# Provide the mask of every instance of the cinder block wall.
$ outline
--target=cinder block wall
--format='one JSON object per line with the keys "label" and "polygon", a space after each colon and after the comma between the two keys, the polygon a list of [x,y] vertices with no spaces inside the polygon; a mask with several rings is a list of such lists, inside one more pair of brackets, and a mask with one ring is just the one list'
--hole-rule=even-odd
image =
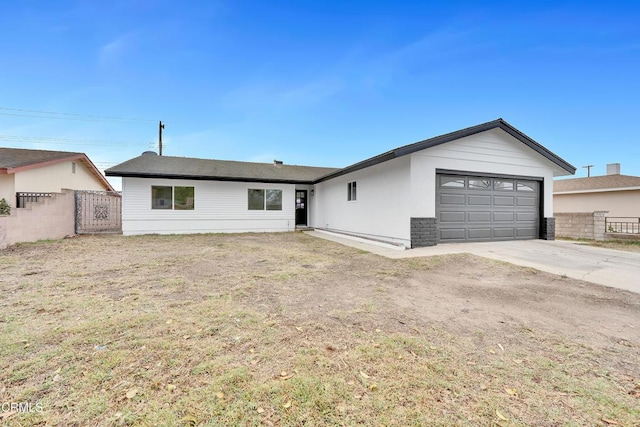
{"label": "cinder block wall", "polygon": [[582,238],[587,239],[604,240],[605,236],[605,219],[607,211],[596,211],[594,212],[553,213],[556,219],[555,230],[556,237]]}
{"label": "cinder block wall", "polygon": [[12,208],[10,216],[0,216],[0,249],[21,242],[28,242],[47,239],[58,239],[75,234],[75,227],[74,190],[63,190],[63,193],[54,193],[51,198],[45,198],[36,203],[28,203],[27,208]]}

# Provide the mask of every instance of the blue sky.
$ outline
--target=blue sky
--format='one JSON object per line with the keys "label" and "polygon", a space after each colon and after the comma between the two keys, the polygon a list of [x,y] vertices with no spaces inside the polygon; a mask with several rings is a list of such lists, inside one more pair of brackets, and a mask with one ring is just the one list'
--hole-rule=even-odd
{"label": "blue sky", "polygon": [[155,146],[158,120],[165,122],[165,155],[269,162],[277,158],[286,163],[338,167],[345,166],[396,147],[501,117],[577,167],[577,176],[587,176],[583,165],[594,164],[592,175],[604,174],[607,163],[620,162],[624,174],[640,175],[640,3],[617,1],[600,2],[392,1],[160,1],[52,1],[3,0],[0,18],[0,146],[86,152],[101,168],[122,162]]}

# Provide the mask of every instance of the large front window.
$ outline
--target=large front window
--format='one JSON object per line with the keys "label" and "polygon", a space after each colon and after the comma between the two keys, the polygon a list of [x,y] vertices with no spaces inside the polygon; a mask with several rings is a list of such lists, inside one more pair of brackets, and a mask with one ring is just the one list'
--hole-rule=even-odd
{"label": "large front window", "polygon": [[276,189],[248,189],[248,210],[282,210],[282,190]]}

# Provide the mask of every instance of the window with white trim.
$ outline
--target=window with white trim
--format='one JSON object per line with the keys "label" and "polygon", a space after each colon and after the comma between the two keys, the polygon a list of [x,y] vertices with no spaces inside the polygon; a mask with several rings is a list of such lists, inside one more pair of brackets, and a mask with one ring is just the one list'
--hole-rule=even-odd
{"label": "window with white trim", "polygon": [[248,189],[248,210],[271,210],[282,211],[282,190],[278,189]]}
{"label": "window with white trim", "polygon": [[152,186],[151,189],[152,209],[171,210],[195,210],[195,189],[191,186]]}

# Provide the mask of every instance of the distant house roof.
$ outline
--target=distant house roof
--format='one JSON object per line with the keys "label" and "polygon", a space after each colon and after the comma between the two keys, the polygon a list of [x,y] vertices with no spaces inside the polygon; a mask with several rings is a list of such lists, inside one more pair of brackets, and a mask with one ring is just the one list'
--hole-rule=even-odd
{"label": "distant house roof", "polygon": [[592,177],[554,180],[554,194],[562,194],[611,191],[618,191],[634,189],[640,189],[640,177],[626,175],[615,174],[611,175],[597,176]]}
{"label": "distant house roof", "polygon": [[313,167],[292,165],[204,159],[166,156],[159,156],[150,151],[104,171],[107,176],[138,177],[168,178],[177,179],[217,180],[278,183],[313,183],[317,178],[337,170],[333,168]]}
{"label": "distant house roof", "polygon": [[576,168],[515,128],[501,118],[493,121],[397,148],[344,168],[329,168],[302,166],[276,165],[265,163],[256,163],[162,156],[157,156],[152,151],[108,169],[104,172],[108,176],[199,179],[204,180],[222,180],[268,182],[305,183],[313,184],[400,157],[441,144],[496,128],[500,128],[535,151],[551,161],[565,171],[571,174],[575,173]]}
{"label": "distant house roof", "polygon": [[0,174],[14,174],[18,172],[47,166],[66,161],[78,161],[86,165],[87,167],[105,187],[108,191],[114,191],[114,189],[102,174],[84,153],[42,150],[7,148],[0,147]]}

